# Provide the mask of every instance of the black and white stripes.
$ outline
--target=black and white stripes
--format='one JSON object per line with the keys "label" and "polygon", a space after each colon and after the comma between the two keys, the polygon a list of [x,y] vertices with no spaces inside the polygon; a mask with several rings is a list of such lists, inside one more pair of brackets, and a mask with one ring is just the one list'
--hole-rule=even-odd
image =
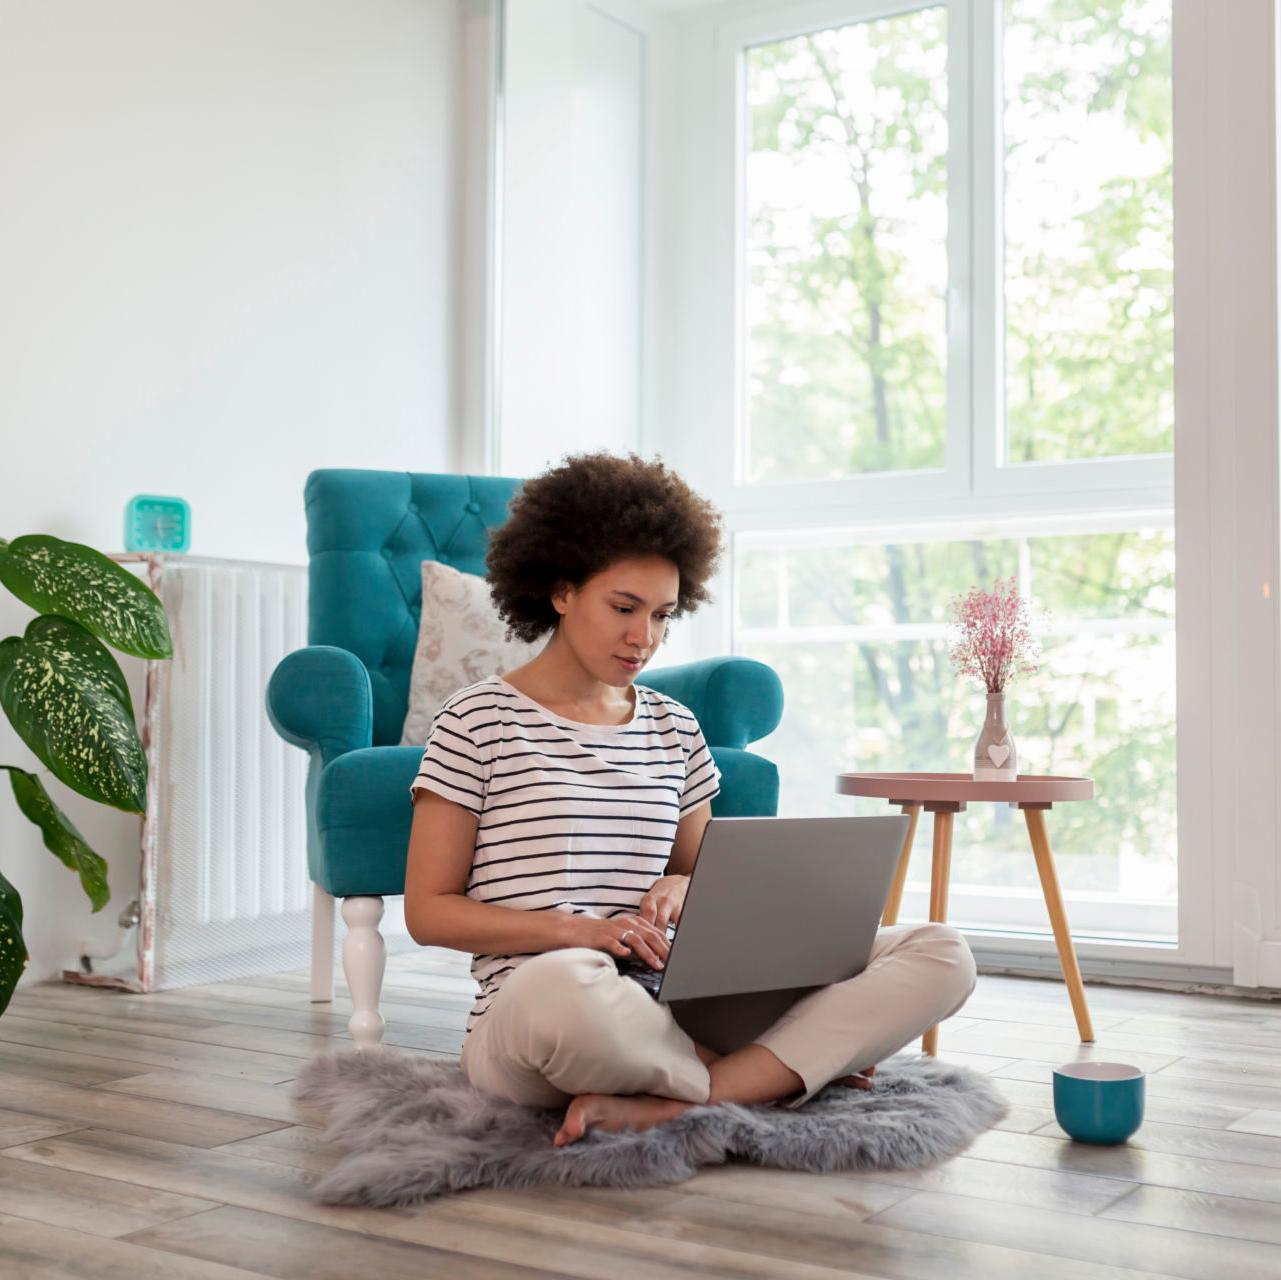
{"label": "black and white stripes", "polygon": [[[621,725],[589,725],[556,716],[496,676],[453,694],[437,714],[411,791],[426,787],[478,815],[476,850],[465,894],[470,898],[511,908],[607,916],[636,909],[645,892],[664,871],[679,819],[719,792],[719,773],[695,718],[681,703],[637,684],[634,718]],[[467,1027],[483,1014],[506,976],[529,956],[476,955],[471,969],[481,988]]]}

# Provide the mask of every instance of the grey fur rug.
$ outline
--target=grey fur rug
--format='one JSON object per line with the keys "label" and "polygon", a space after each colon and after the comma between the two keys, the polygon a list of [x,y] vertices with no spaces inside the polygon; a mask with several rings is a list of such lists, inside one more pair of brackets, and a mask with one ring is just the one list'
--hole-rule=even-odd
{"label": "grey fur rug", "polygon": [[324,1139],[346,1149],[340,1161],[311,1188],[314,1198],[324,1203],[378,1206],[406,1205],[446,1192],[485,1186],[515,1188],[541,1184],[635,1187],[675,1183],[694,1175],[699,1166],[739,1160],[786,1169],[820,1172],[856,1169],[918,1167],[956,1154],[1008,1112],[998,1088],[979,1072],[926,1057],[899,1056],[878,1066],[872,1091],[829,1085],[801,1108],[731,1104],[693,1108],[671,1121],[642,1132],[593,1133],[562,1149],[550,1145],[564,1113],[527,1107],[488,1096],[471,1088],[457,1065],[380,1049],[363,1053],[341,1050],[309,1060],[291,1091],[295,1104],[327,1118]]}

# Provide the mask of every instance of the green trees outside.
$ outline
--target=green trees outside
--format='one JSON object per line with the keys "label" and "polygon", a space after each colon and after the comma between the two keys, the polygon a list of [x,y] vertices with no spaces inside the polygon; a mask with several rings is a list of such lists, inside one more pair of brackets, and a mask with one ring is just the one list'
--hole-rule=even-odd
{"label": "green trees outside", "polygon": [[[736,559],[740,649],[775,664],[786,686],[789,710],[770,750],[784,765],[786,798],[796,812],[850,812],[832,793],[833,768],[965,770],[982,715],[982,693],[954,675],[947,661],[946,627],[955,595],[1012,573],[1051,617],[1041,671],[1010,690],[1011,721],[1026,772],[1090,772],[1099,800],[1055,812],[1054,838],[1066,887],[1173,897],[1175,845],[1173,534],[1167,528],[1123,528],[1112,531],[969,541],[810,546],[787,551],[745,540]],[[946,399],[947,179],[947,11],[941,6],[756,47],[748,53],[748,478],[764,483],[942,466]],[[1005,0],[1005,421],[1010,464],[1167,452],[1172,446],[1172,217],[1169,0]],[[957,875],[972,882],[1035,885],[1029,862],[1018,813],[996,810],[1010,841],[991,840],[991,810],[968,814],[958,828]]]}
{"label": "green trees outside", "polygon": [[[947,657],[952,598],[972,584],[1018,573],[1026,591],[1049,615],[1040,671],[1011,685],[1006,706],[1025,773],[1086,773],[1096,779],[1096,802],[1056,808],[1052,831],[1062,879],[1067,888],[1172,898],[1175,884],[1175,798],[1173,540],[1168,528],[988,541],[842,545],[785,550],[742,544],[735,559],[739,650],[773,665],[783,680],[787,702],[780,729],[755,748],[781,762],[786,810],[797,813],[885,812],[885,805],[836,797],[833,776],[837,769],[967,771],[985,707],[982,689],[954,673]],[[1037,883],[1020,814],[980,805],[959,817],[954,875],[958,882],[1031,887]]]}
{"label": "green trees outside", "polygon": [[1173,224],[1170,0],[1006,0],[1006,167],[1005,198],[1007,417],[1009,461],[1045,461],[1167,452],[1173,445]]}
{"label": "green trees outside", "polygon": [[938,7],[758,47],[748,53],[748,96],[751,130],[747,172],[749,304],[748,374],[749,476],[754,481],[826,478],[857,472],[943,465],[945,357],[947,102],[946,9]]}

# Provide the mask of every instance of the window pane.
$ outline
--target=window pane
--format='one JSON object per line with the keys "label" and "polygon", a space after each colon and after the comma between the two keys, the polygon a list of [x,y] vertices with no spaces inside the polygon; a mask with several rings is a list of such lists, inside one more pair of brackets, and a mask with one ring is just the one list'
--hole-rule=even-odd
{"label": "window pane", "polygon": [[[835,545],[770,549],[741,534],[736,547],[736,597],[751,599],[758,576],[785,605],[760,626],[736,609],[735,651],[772,664],[784,682],[786,710],[778,731],[752,748],[778,762],[782,785],[780,811],[789,816],[889,812],[888,804],[836,796],[834,775],[840,771],[968,771],[985,707],[982,688],[954,674],[948,658],[952,600],[972,587],[1017,574],[1021,591],[1048,612],[1040,671],[1010,685],[1006,710],[1018,748],[1020,773],[1088,774],[1097,782],[1094,802],[1056,806],[1049,827],[1064,890],[1093,892],[1111,900],[1174,904],[1177,890],[1173,542],[1169,529],[1144,530],[967,542]],[[1044,907],[1022,815],[1004,806],[974,805],[956,819],[952,887],[1027,890],[1027,924],[1043,927]],[[909,883],[928,883],[928,831],[919,835]]]}
{"label": "window pane", "polygon": [[1171,92],[1171,0],[1005,0],[1004,63],[1006,387],[1007,462],[1019,463],[1167,452],[1173,442],[1173,234]]}
{"label": "window pane", "polygon": [[747,329],[745,480],[758,482],[835,478],[866,471],[943,466],[946,349],[945,304],[947,277],[947,11],[940,5],[902,16],[845,26],[748,49],[746,57],[746,203]]}

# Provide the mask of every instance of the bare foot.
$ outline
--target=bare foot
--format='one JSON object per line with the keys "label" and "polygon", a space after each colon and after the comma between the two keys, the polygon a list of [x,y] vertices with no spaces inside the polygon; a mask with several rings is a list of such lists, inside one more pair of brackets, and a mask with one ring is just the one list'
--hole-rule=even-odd
{"label": "bare foot", "polygon": [[581,1139],[591,1128],[605,1131],[643,1130],[675,1117],[694,1104],[650,1095],[621,1096],[588,1094],[574,1098],[567,1109],[562,1126],[553,1139],[554,1146],[563,1146]]}
{"label": "bare foot", "polygon": [[723,1055],[707,1047],[695,1043],[694,1046],[696,1055],[703,1064],[709,1067],[716,1061],[720,1059]]}
{"label": "bare foot", "polygon": [[874,1065],[864,1071],[856,1074],[841,1077],[833,1080],[833,1084],[867,1090],[873,1089],[872,1077],[876,1069]]}

